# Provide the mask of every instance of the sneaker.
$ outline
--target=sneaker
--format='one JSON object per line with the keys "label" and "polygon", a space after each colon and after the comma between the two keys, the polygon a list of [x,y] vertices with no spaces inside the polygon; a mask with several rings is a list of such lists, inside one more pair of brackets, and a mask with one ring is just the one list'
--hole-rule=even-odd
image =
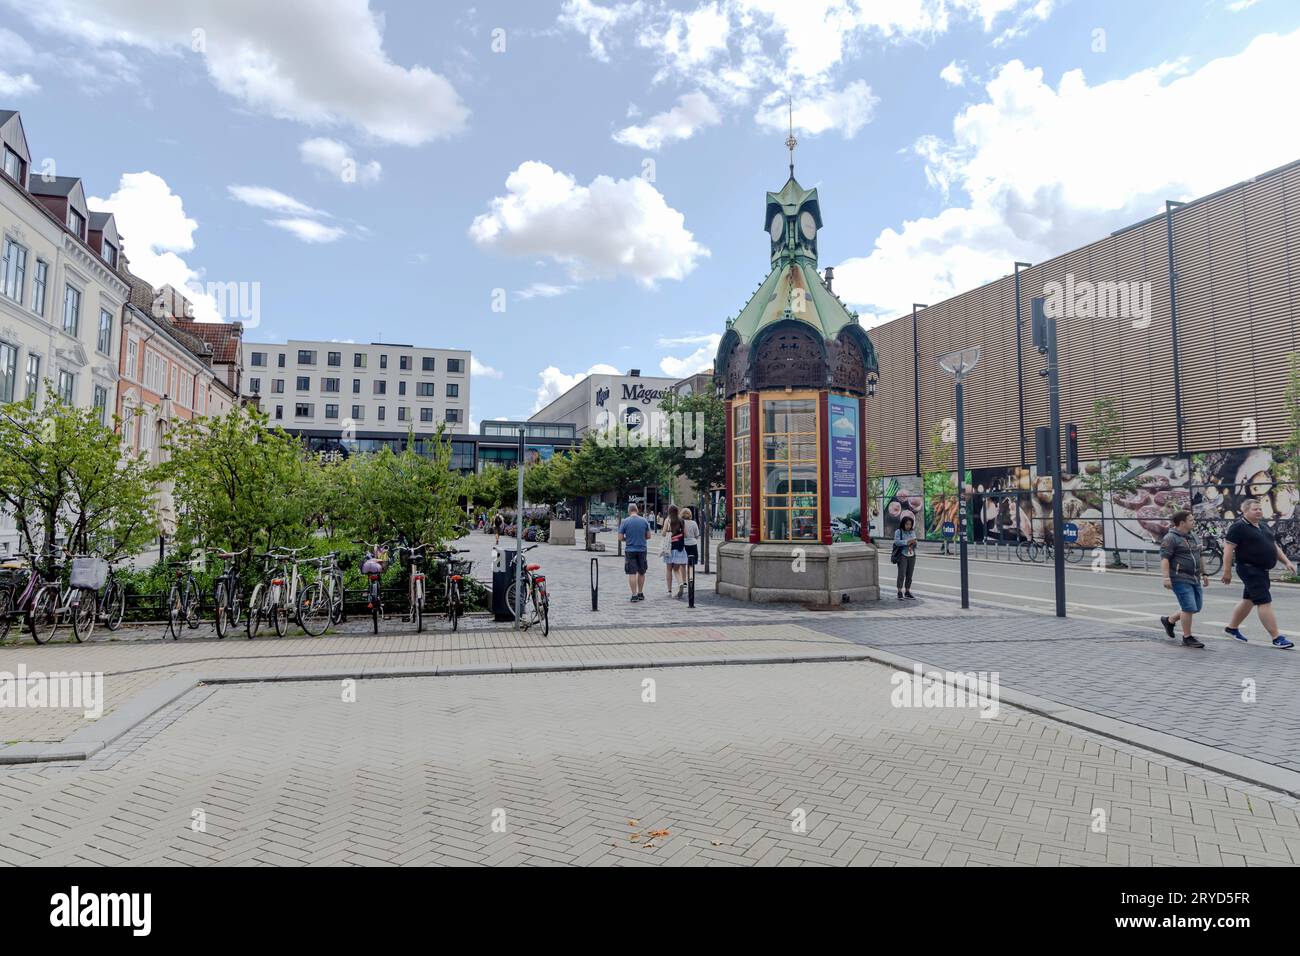
{"label": "sneaker", "polygon": [[1175,628],[1173,622],[1168,619],[1167,617],[1162,615],[1159,620],[1166,632],[1168,637],[1171,639],[1175,638]]}
{"label": "sneaker", "polygon": [[898,600],[903,600],[904,594],[900,591],[899,590],[897,597]]}
{"label": "sneaker", "polygon": [[908,599],[915,599],[915,597],[910,591],[904,592],[904,597]]}
{"label": "sneaker", "polygon": [[1247,637],[1237,628],[1225,627],[1223,631],[1238,641],[1244,642],[1248,641]]}
{"label": "sneaker", "polygon": [[639,596],[635,594],[633,594],[630,598],[630,602],[633,603],[637,602],[639,600]]}
{"label": "sneaker", "polygon": [[1294,643],[1284,636],[1280,635],[1271,642],[1273,646],[1280,649],[1291,649],[1294,647]]}
{"label": "sneaker", "polygon": [[1193,648],[1204,648],[1205,645],[1193,636],[1187,635],[1183,637],[1182,642],[1183,646]]}

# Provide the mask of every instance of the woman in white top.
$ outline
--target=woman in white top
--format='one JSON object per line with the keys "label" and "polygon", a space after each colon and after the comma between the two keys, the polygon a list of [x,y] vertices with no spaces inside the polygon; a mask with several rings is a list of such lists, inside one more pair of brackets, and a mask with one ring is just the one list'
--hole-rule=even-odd
{"label": "woman in white top", "polygon": [[690,508],[685,508],[680,512],[685,526],[685,548],[688,560],[688,565],[694,565],[698,563],[698,555],[700,539],[700,530],[698,525],[693,519],[692,512]]}

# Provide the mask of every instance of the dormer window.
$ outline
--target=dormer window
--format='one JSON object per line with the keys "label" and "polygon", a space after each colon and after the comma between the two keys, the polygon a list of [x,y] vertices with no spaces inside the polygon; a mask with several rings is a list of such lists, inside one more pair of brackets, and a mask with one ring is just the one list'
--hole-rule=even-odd
{"label": "dormer window", "polygon": [[80,238],[84,238],[85,218],[75,209],[69,207],[67,218],[67,227]]}
{"label": "dormer window", "polygon": [[113,269],[117,269],[117,249],[112,244],[105,241],[102,245],[101,255],[105,262]]}
{"label": "dormer window", "polygon": [[14,151],[6,146],[4,149],[3,164],[3,172],[16,182],[22,182],[22,172],[23,162],[21,157]]}

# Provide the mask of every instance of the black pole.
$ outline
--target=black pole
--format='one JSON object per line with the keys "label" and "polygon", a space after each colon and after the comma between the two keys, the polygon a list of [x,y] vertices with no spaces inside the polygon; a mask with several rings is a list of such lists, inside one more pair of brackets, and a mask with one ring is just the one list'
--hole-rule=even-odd
{"label": "black pole", "polygon": [[1016,323],[1017,381],[1019,420],[1019,442],[1020,464],[1022,468],[1027,465],[1023,372],[1021,293],[1019,274],[1021,268],[1027,268],[1032,264],[1021,262],[1014,262],[1015,319]]}
{"label": "black pole", "polygon": [[962,380],[959,376],[956,381],[957,473],[958,520],[957,525],[957,533],[959,537],[961,606],[964,610],[969,608],[968,552],[965,529],[966,521],[964,502],[964,421],[963,388]]}
{"label": "black pole", "polygon": [[1063,506],[1060,431],[1059,390],[1059,374],[1056,318],[1045,314],[1045,298],[1033,299],[1034,321],[1044,323],[1047,350],[1051,439],[1051,469],[1053,504],[1053,544],[1056,616],[1064,618],[1066,614],[1065,558],[1063,544]]}
{"label": "black pole", "polygon": [[590,567],[592,612],[598,611],[599,566],[597,558],[592,557]]}
{"label": "black pole", "polygon": [[917,314],[917,309],[923,309],[929,307],[924,304],[913,303],[912,308],[913,327],[914,393],[914,425],[916,474],[921,475],[921,442],[920,419],[919,373],[919,336]]}
{"label": "black pole", "polygon": [[688,607],[695,608],[695,574],[696,568],[695,564],[689,564],[688,569],[688,596],[689,602]]}
{"label": "black pole", "polygon": [[1177,452],[1180,456],[1184,452],[1183,437],[1183,426],[1181,385],[1179,361],[1179,344],[1176,305],[1176,274],[1175,269],[1173,224],[1172,211],[1185,203],[1167,200],[1165,213],[1167,230],[1168,270],[1170,301],[1172,363],[1173,367],[1174,407]]}

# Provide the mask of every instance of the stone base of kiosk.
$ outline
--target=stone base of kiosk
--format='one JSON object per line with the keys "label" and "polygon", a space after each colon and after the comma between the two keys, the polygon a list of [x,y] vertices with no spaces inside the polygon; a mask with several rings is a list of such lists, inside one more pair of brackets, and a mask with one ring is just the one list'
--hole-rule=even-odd
{"label": "stone base of kiosk", "polygon": [[878,548],[860,541],[838,542],[828,546],[814,543],[758,544],[732,541],[722,544],[718,550],[716,592],[720,595],[753,602],[793,602],[832,605],[880,600],[878,557]]}

